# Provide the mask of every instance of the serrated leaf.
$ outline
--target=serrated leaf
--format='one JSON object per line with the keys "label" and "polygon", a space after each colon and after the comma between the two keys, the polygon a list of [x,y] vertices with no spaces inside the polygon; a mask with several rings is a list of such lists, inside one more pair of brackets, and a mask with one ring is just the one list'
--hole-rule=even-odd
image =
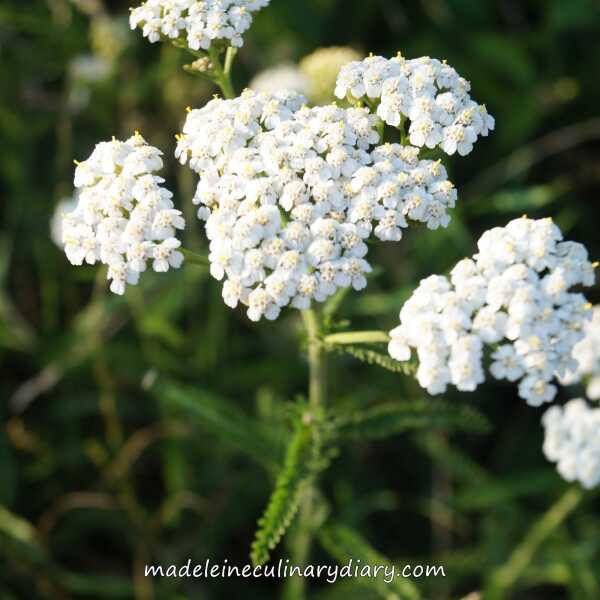
{"label": "serrated leaf", "polygon": [[331,352],[336,352],[340,354],[346,354],[351,356],[362,362],[369,364],[378,366],[395,373],[400,373],[408,375],[414,374],[415,370],[415,365],[411,363],[397,361],[390,356],[373,349],[351,345],[325,345],[326,349]]}
{"label": "serrated leaf", "polygon": [[[320,542],[326,551],[342,566],[347,565],[351,561],[356,565],[359,560],[362,565],[376,566],[381,565],[392,569],[392,563],[371,546],[359,533],[346,526],[337,524],[326,527],[319,535]],[[370,587],[386,600],[416,600],[420,598],[420,594],[412,582],[405,578],[395,576],[390,583],[386,583],[383,577],[361,577],[361,582]]]}
{"label": "serrated leaf", "polygon": [[398,434],[405,431],[419,429],[451,431],[462,431],[474,433],[484,433],[490,430],[490,425],[485,416],[470,406],[452,404],[448,402],[437,400],[420,399],[415,401],[383,404],[347,417],[342,417],[337,420],[336,427],[337,433],[344,437],[371,439],[379,439]]}
{"label": "serrated leaf", "polygon": [[262,565],[268,561],[272,550],[277,546],[291,524],[298,511],[304,492],[311,483],[318,471],[325,466],[320,454],[320,446],[313,430],[314,424],[305,424],[300,416],[292,438],[287,449],[284,465],[277,477],[274,490],[263,515],[258,522],[259,527],[255,535],[251,550],[251,559],[254,565]]}

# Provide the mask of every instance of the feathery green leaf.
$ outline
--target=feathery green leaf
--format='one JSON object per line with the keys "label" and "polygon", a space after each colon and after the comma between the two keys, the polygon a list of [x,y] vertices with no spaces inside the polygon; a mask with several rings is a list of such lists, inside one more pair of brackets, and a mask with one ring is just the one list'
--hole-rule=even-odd
{"label": "feathery green leaf", "polygon": [[314,476],[314,455],[316,451],[312,427],[302,422],[301,416],[296,425],[296,429],[288,447],[283,468],[277,478],[274,490],[263,515],[258,522],[259,527],[255,535],[251,550],[251,559],[254,565],[261,565],[268,561],[272,550],[276,547],[291,524],[298,510],[303,492]]}
{"label": "feathery green leaf", "polygon": [[326,350],[330,352],[336,352],[340,354],[347,354],[362,362],[369,364],[376,365],[392,372],[413,375],[417,366],[413,363],[397,361],[390,356],[373,349],[361,347],[354,345],[333,345],[325,344]]}
{"label": "feathery green leaf", "polygon": [[344,437],[356,437],[368,439],[378,439],[388,437],[408,430],[421,429],[438,429],[446,431],[464,431],[474,433],[484,433],[490,430],[490,426],[485,416],[470,406],[454,404],[441,400],[420,399],[414,401],[383,404],[347,417],[339,417],[336,424],[337,433]]}
{"label": "feathery green leaf", "polygon": [[[379,565],[391,567],[392,563],[372,547],[359,533],[344,525],[335,524],[325,528],[319,535],[320,541],[325,550],[342,566],[348,564],[351,559],[355,564],[360,560],[361,564],[374,566]],[[370,578],[366,577],[361,579],[361,583],[368,585],[382,597],[386,600],[417,600],[421,596],[412,582],[402,577],[395,577],[389,584],[381,577]]]}
{"label": "feathery green leaf", "polygon": [[266,427],[257,420],[247,415],[235,405],[224,398],[216,396],[201,388],[195,388],[170,381],[159,381],[152,387],[152,392],[159,400],[184,414],[193,418],[196,423],[222,438],[227,442],[243,451],[248,455],[267,467],[272,468],[276,466],[282,450],[279,439]]}

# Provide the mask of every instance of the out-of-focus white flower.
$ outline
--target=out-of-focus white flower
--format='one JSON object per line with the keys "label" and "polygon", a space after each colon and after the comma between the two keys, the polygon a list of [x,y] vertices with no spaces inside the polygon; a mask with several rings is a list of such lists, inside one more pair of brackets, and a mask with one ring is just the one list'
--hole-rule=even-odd
{"label": "out-of-focus white flower", "polygon": [[416,349],[420,365],[417,375],[420,384],[432,394],[443,393],[450,383],[463,391],[472,391],[485,379],[482,365],[484,344],[492,346],[490,373],[494,378],[520,382],[519,395],[534,407],[552,401],[556,393],[556,386],[550,383],[578,365],[572,356],[573,348],[582,339],[585,325],[591,317],[591,309],[584,296],[568,290],[577,285],[591,286],[594,282],[594,268],[583,245],[562,241],[561,231],[550,219],[532,220],[524,217],[513,221],[503,228],[495,228],[483,234],[478,243],[479,252],[473,258],[460,261],[453,270],[450,278],[435,275],[423,280],[399,313],[401,324],[391,332],[390,355],[400,361],[410,360],[411,349]]}
{"label": "out-of-focus white flower", "polygon": [[204,109],[190,111],[175,155],[201,176],[194,201],[199,206],[198,217],[205,220],[210,246],[211,275],[224,282],[223,298],[233,308],[239,303],[247,305],[250,319],[276,318],[285,305],[306,309],[314,301],[323,302],[340,287],[364,288],[371,268],[366,259],[368,238],[396,241],[411,221],[423,222],[432,228],[448,224],[447,210],[454,205],[456,194],[441,163],[419,160],[417,148],[388,144],[378,147],[379,136],[375,128],[376,117],[363,108],[344,109],[334,106],[307,108],[303,97],[292,91],[269,95],[248,90],[234,100],[213,99]]}
{"label": "out-of-focus white flower", "polygon": [[341,68],[348,63],[361,60],[363,55],[349,47],[327,47],[319,48],[302,59],[299,64],[299,69],[308,82],[308,88],[305,93],[314,104],[328,104],[334,100],[334,90],[336,86],[336,80]]}
{"label": "out-of-focus white flower", "polygon": [[184,39],[191,50],[208,50],[215,41],[223,41],[232,46],[240,48],[243,44],[243,35],[252,25],[253,13],[269,5],[269,0],[147,0],[143,4],[131,11],[130,18],[130,25],[132,29],[139,27],[151,43],[164,39]]}
{"label": "out-of-focus white flower", "polygon": [[566,377],[562,381],[565,385],[569,385],[577,383],[583,379],[587,379],[587,397],[592,400],[600,400],[600,306],[593,307],[593,316],[591,320],[586,323],[584,330],[585,337],[576,345],[573,352],[573,356],[579,365],[576,371],[567,373]]}
{"label": "out-of-focus white flower", "polygon": [[290,90],[306,95],[309,89],[309,82],[295,64],[282,64],[265,70],[261,72],[250,82],[249,87],[257,92],[261,92],[270,94],[274,94],[282,90]]}
{"label": "out-of-focus white flower", "polygon": [[71,60],[69,64],[69,74],[72,80],[76,82],[88,84],[101,82],[109,77],[111,68],[110,63],[100,57],[92,55],[80,55]]}
{"label": "out-of-focus white flower", "polygon": [[184,228],[185,223],[181,212],[174,209],[171,192],[161,185],[165,180],[154,174],[162,168],[161,151],[147,144],[141,135],[137,134],[125,142],[115,140],[99,143],[87,161],[77,164],[74,182],[79,191],[76,208],[62,216],[62,244],[68,259],[74,265],[102,263],[108,265],[108,278],[111,282],[110,290],[123,295],[127,283],[136,284],[150,261],[155,271],[163,272],[181,265],[184,256],[179,252],[180,242],[175,237],[176,231]]}
{"label": "out-of-focus white flower", "polygon": [[549,461],[556,463],[559,474],[568,482],[579,481],[583,487],[589,489],[597,486],[600,482],[600,408],[592,408],[582,399],[575,399],[568,402],[564,407],[554,406],[547,410],[542,419],[545,432],[543,451]]}
{"label": "out-of-focus white flower", "polygon": [[110,63],[103,58],[92,55],[81,55],[74,58],[69,64],[68,71],[72,84],[69,88],[68,103],[71,109],[75,112],[79,111],[86,107],[89,103],[93,86],[101,83],[109,78],[112,67]]}
{"label": "out-of-focus white flower", "polygon": [[63,230],[63,221],[66,216],[67,215],[75,210],[77,206],[77,197],[75,196],[68,198],[63,198],[56,206],[50,221],[50,235],[53,242],[62,250],[64,246],[62,240],[63,236],[62,232]]}
{"label": "out-of-focus white flower", "polygon": [[471,152],[474,144],[479,136],[486,136],[495,126],[494,120],[483,105],[478,105],[469,95],[470,83],[459,75],[454,69],[444,62],[426,57],[408,60],[399,55],[389,60],[380,56],[371,56],[361,61],[351,62],[342,68],[337,79],[335,94],[340,99],[348,98],[353,102],[362,102],[376,109],[378,116],[391,127],[403,128],[406,121],[410,123],[408,130],[410,142],[414,146],[432,148],[439,147],[450,156],[457,152],[463,156]]}

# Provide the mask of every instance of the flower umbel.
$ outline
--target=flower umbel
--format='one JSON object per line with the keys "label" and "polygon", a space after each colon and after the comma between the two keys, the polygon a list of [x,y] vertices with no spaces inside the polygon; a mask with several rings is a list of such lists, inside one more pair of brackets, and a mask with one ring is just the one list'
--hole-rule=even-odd
{"label": "flower umbel", "polygon": [[489,369],[494,378],[519,382],[519,395],[534,407],[552,401],[557,391],[551,381],[577,366],[572,354],[574,346],[582,339],[585,323],[591,316],[590,306],[583,295],[568,291],[575,285],[591,286],[594,282],[594,270],[584,246],[573,242],[563,242],[560,230],[550,219],[532,220],[525,217],[511,222],[504,228],[495,228],[485,233],[478,242],[479,253],[461,261],[452,270],[450,279],[435,275],[423,280],[400,312],[401,325],[391,332],[390,355],[400,361],[409,360],[412,348],[416,349],[420,364],[417,376],[420,384],[432,394],[443,393],[450,383],[462,391],[472,391],[485,380],[483,365],[484,347],[490,346],[492,363]]}
{"label": "flower umbel", "polygon": [[398,241],[410,221],[424,222],[431,228],[448,225],[447,210],[455,205],[456,193],[439,162],[418,160],[418,149],[389,144],[380,146],[375,117],[365,109],[330,107],[303,108],[304,98],[289,91],[271,96],[248,91],[235,100],[213,100],[205,108],[190,112],[176,154],[201,176],[194,202],[200,206],[198,216],[205,221],[210,244],[211,275],[225,280],[223,291],[225,302],[234,308],[239,302],[248,306],[250,319],[275,319],[287,304],[303,310],[314,301],[323,302],[340,287],[364,288],[371,267],[367,260],[367,240],[372,234],[381,240]]}
{"label": "flower umbel", "polygon": [[457,152],[464,156],[472,151],[473,145],[479,136],[486,136],[496,126],[493,117],[487,113],[485,106],[476,104],[470,97],[470,83],[444,62],[427,57],[407,60],[399,54],[390,60],[380,56],[371,56],[361,61],[354,61],[343,67],[338,76],[335,94],[340,99],[348,98],[352,102],[359,102],[376,107],[378,116],[390,126],[403,129],[405,120],[411,121],[408,131],[411,144],[418,147],[439,148],[451,156]]}
{"label": "flower umbel", "polygon": [[183,261],[183,256],[178,250],[181,242],[175,238],[176,231],[186,226],[181,212],[174,208],[171,192],[162,186],[163,179],[153,174],[162,168],[161,151],[148,145],[141,135],[137,134],[125,142],[115,140],[99,143],[87,161],[78,164],[75,173],[75,187],[79,188],[76,209],[63,215],[62,238],[67,257],[73,265],[102,263],[108,265],[108,278],[111,282],[110,290],[122,295],[127,284],[137,284],[140,274],[146,270],[148,261],[152,261],[153,270],[162,272],[179,267]]}
{"label": "flower umbel", "polygon": [[191,50],[208,50],[213,43],[220,40],[234,47],[241,47],[243,43],[243,35],[252,25],[253,13],[268,5],[270,0],[148,0],[131,11],[130,24],[132,29],[139,27],[151,43],[164,39],[183,39]]}

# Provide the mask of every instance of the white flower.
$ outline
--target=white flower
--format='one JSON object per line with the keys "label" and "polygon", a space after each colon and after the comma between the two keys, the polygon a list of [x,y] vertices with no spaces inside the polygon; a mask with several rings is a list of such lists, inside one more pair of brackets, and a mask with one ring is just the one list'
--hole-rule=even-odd
{"label": "white flower", "polygon": [[147,261],[152,260],[153,270],[162,272],[179,267],[183,261],[183,255],[177,249],[181,244],[175,237],[176,231],[186,227],[180,211],[174,209],[170,192],[162,186],[163,179],[153,174],[162,167],[161,151],[148,145],[138,133],[125,142],[116,140],[99,143],[87,161],[78,164],[75,174],[75,186],[79,188],[75,208],[64,214],[62,222],[62,243],[68,259],[73,265],[94,264],[98,261],[108,265],[108,279],[112,281],[110,288],[114,293],[123,294],[127,284],[137,284],[140,273],[147,269]]}
{"label": "white flower", "polygon": [[270,0],[148,0],[130,12],[130,25],[132,29],[139,27],[151,43],[158,42],[161,38],[172,39],[184,39],[192,50],[208,50],[215,41],[224,41],[235,47],[241,47],[243,43],[242,36],[252,25],[253,13],[268,5]]}
{"label": "white flower", "polygon": [[[418,159],[418,149],[392,144],[377,146],[379,138],[375,125],[377,118],[365,109],[331,106],[307,108],[303,97],[294,92],[282,91],[272,95],[247,90],[236,100],[215,99],[202,109],[189,112],[176,152],[180,162],[187,163],[201,177],[193,203],[202,206],[197,215],[205,221],[210,247],[211,275],[232,282],[222,289],[227,305],[247,304],[250,319],[276,318],[285,305],[306,309],[314,301],[323,302],[339,288],[364,289],[371,269],[367,259],[367,241],[372,235],[382,240],[399,240],[411,221],[423,222],[432,228],[449,223],[448,209],[454,205],[455,195],[441,163]],[[415,193],[434,206],[435,210],[413,210]]]}
{"label": "white flower", "polygon": [[[443,393],[450,382],[462,391],[471,391],[484,381],[483,360],[483,344],[495,345],[489,370],[494,378],[520,382],[518,394],[531,405],[538,406],[554,399],[557,387],[551,383],[554,378],[561,379],[573,365],[572,350],[583,336],[582,331],[591,315],[590,308],[583,295],[568,291],[572,285],[592,285],[589,275],[591,267],[584,246],[562,241],[562,233],[549,219],[531,220],[524,217],[513,221],[503,228],[495,228],[483,234],[478,243],[479,252],[472,258],[460,261],[451,272],[451,280],[436,275],[425,279],[405,304],[400,313],[400,326],[390,332],[389,354],[399,361],[410,360],[411,348],[416,348],[420,363],[418,380],[431,393]],[[546,285],[547,280],[564,271],[568,271],[568,282],[563,286]]]}
{"label": "white flower", "polygon": [[590,489],[600,484],[600,408],[591,409],[583,399],[575,399],[568,402],[564,407],[554,406],[547,410],[541,419],[545,432],[543,451],[549,461],[556,463],[559,474],[567,481],[579,481],[583,487]]}
{"label": "white flower", "polygon": [[391,127],[401,127],[406,119],[411,122],[408,128],[410,143],[417,147],[440,148],[449,155],[458,153],[463,156],[471,152],[478,137],[488,135],[495,125],[494,120],[487,112],[485,106],[476,104],[469,96],[470,84],[458,75],[455,70],[444,62],[426,57],[408,60],[399,55],[389,60],[379,56],[371,56],[361,61],[354,61],[342,67],[338,76],[335,93],[340,100],[347,98],[352,102],[361,101],[375,106],[378,116]]}
{"label": "white flower", "polygon": [[499,347],[496,351],[492,353],[492,358],[494,362],[490,365],[490,371],[494,378],[499,379],[505,379],[512,382],[516,381],[524,375],[525,371],[518,356],[517,356],[513,346],[508,343]]}

